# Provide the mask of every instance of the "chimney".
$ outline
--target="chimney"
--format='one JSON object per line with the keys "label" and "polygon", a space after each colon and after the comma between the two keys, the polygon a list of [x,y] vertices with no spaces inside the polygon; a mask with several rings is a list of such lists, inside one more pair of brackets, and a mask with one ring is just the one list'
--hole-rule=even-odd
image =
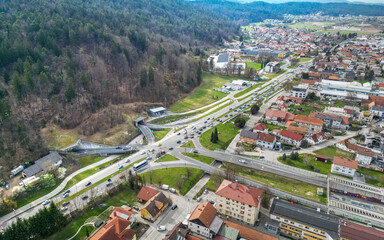
{"label": "chimney", "polygon": [[118,216],[117,215],[116,211],[113,212],[114,217]]}

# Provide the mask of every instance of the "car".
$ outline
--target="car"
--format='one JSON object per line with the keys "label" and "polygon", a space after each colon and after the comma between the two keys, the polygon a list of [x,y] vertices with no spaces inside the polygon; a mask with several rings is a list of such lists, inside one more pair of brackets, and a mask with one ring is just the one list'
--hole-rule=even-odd
{"label": "car", "polygon": [[200,197],[199,197],[195,200],[198,202],[199,202],[203,199]]}
{"label": "car", "polygon": [[118,169],[121,169],[125,166],[122,165],[118,167],[120,168]]}
{"label": "car", "polygon": [[69,188],[68,190],[65,191],[64,190],[63,195],[71,193],[70,192]]}
{"label": "car", "polygon": [[176,203],[175,205],[172,206],[171,209],[174,210],[178,207]]}
{"label": "car", "polygon": [[206,124],[207,122],[208,121],[203,122]]}
{"label": "car", "polygon": [[263,156],[258,157],[261,159],[262,159],[266,158]]}
{"label": "car", "polygon": [[130,162],[130,159],[127,159],[123,162],[128,163]]}
{"label": "car", "polygon": [[112,181],[110,177],[107,181],[110,182]]}
{"label": "car", "polygon": [[146,160],[152,160],[152,157],[147,157]]}
{"label": "car", "polygon": [[68,210],[68,208],[66,205],[65,207],[60,207],[62,208],[59,210],[64,211]]}
{"label": "car", "polygon": [[208,200],[208,202],[209,202],[213,205],[216,203],[212,200]]}
{"label": "car", "polygon": [[246,163],[246,161],[242,159],[239,159],[239,162],[242,163]]}
{"label": "car", "polygon": [[218,123],[220,120],[221,119],[217,119]]}
{"label": "car", "polygon": [[87,187],[91,185],[92,183],[89,181],[90,182],[86,183],[85,187]]}
{"label": "car", "polygon": [[145,155],[146,153],[146,151],[144,151],[140,153],[142,154],[140,155]]}
{"label": "car", "polygon": [[63,203],[62,206],[66,206],[70,204],[70,203],[71,202],[67,201]]}
{"label": "car", "polygon": [[120,146],[116,147],[116,149],[123,149],[121,148],[123,147]]}
{"label": "car", "polygon": [[233,116],[233,114],[230,114],[230,116]]}
{"label": "car", "polygon": [[178,139],[177,144],[180,144],[182,142],[179,140]]}
{"label": "car", "polygon": [[207,194],[208,192],[208,190],[206,188],[203,193],[203,194]]}
{"label": "car", "polygon": [[7,191],[10,187],[10,185],[8,184],[7,185],[6,183],[5,188]]}
{"label": "car", "polygon": [[112,185],[112,182],[109,182],[105,185],[108,187]]}
{"label": "car", "polygon": [[232,108],[229,108],[229,110],[232,110]]}
{"label": "car", "polygon": [[137,211],[141,210],[138,208],[140,207],[135,206],[131,207]]}
{"label": "car", "polygon": [[65,193],[64,195],[63,193],[63,198],[65,198],[69,197],[69,193]]}
{"label": "car", "polygon": [[84,195],[82,198],[82,200],[84,200],[88,199],[88,195]]}
{"label": "car", "polygon": [[50,204],[52,202],[50,201],[52,200],[48,199],[44,201],[42,205],[45,206]]}
{"label": "car", "polygon": [[168,148],[170,151],[174,149],[173,147],[170,147]]}
{"label": "car", "polygon": [[196,149],[192,152],[197,154],[198,152],[198,150]]}
{"label": "car", "polygon": [[157,229],[157,231],[165,231],[166,229],[166,227],[162,225],[163,226],[158,226]]}
{"label": "car", "polygon": [[184,139],[188,139],[188,136],[185,136]]}
{"label": "car", "polygon": [[192,139],[195,137],[193,136],[189,137]]}
{"label": "car", "polygon": [[225,117],[228,117],[228,115],[225,115]]}
{"label": "car", "polygon": [[219,122],[222,122],[222,120],[219,120]]}
{"label": "car", "polygon": [[125,175],[123,174],[119,176],[120,179],[124,178]]}

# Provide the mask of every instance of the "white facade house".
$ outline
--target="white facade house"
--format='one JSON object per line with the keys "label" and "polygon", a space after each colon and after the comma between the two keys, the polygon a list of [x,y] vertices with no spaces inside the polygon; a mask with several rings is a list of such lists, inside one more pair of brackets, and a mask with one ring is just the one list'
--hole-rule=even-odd
{"label": "white facade house", "polygon": [[280,63],[278,62],[270,62],[268,63],[267,63],[264,69],[264,72],[267,73],[276,73],[280,71]]}
{"label": "white facade house", "polygon": [[286,130],[282,129],[278,134],[279,137],[280,135],[280,141],[299,147],[303,138],[303,136],[299,134],[297,134],[293,132]]}
{"label": "white facade house", "polygon": [[380,117],[380,118],[384,117],[384,107],[376,106],[372,106],[371,109],[371,114],[372,112],[373,116]]}
{"label": "white facade house", "polygon": [[276,138],[274,135],[268,134],[262,132],[258,132],[257,135],[256,141],[256,145],[263,148],[271,150],[273,149],[276,142]]}
{"label": "white facade house", "polygon": [[192,232],[210,239],[214,238],[219,231],[224,221],[216,215],[217,211],[213,205],[208,202],[204,202],[206,203],[199,204],[192,213],[188,220],[188,227],[190,230]]}
{"label": "white facade house", "polygon": [[340,174],[345,176],[352,177],[354,176],[358,167],[358,165],[357,161],[339,157],[335,156],[333,160],[333,163],[331,168],[331,172],[333,173]]}
{"label": "white facade house", "polygon": [[222,70],[223,70],[228,67],[227,66],[229,62],[230,54],[228,53],[221,53],[223,54],[219,54],[216,58],[215,56],[215,69]]}
{"label": "white facade house", "polygon": [[291,92],[291,96],[294,97],[296,97],[304,99],[306,98],[308,94],[309,84],[299,84],[295,86],[294,85]]}

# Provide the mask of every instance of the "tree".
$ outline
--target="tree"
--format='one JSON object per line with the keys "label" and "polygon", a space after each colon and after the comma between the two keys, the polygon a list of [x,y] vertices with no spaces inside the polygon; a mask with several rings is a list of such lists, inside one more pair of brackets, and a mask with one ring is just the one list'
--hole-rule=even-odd
{"label": "tree", "polygon": [[282,160],[285,161],[286,161],[287,157],[285,153],[284,153],[282,157]]}
{"label": "tree", "polygon": [[6,84],[8,84],[10,80],[10,77],[7,71],[5,71],[3,75],[4,80]]}
{"label": "tree", "polygon": [[235,126],[239,128],[243,128],[244,127],[246,122],[244,118],[240,117],[238,117],[235,121]]}
{"label": "tree", "polygon": [[309,93],[307,97],[312,100],[315,98],[315,94],[316,93],[312,92],[310,93]]}
{"label": "tree", "polygon": [[71,102],[73,98],[77,97],[76,96],[76,93],[72,82],[70,82],[67,86],[65,93],[66,98],[67,102]]}
{"label": "tree", "polygon": [[216,128],[215,126],[214,135],[214,143],[217,143],[219,139],[218,136],[217,126]]}
{"label": "tree", "polygon": [[303,80],[304,79],[309,79],[309,74],[306,72],[302,73]]}
{"label": "tree", "polygon": [[15,94],[18,100],[22,100],[24,98],[25,90],[25,85],[18,72],[15,72],[12,76],[12,82],[14,94]]}
{"label": "tree", "polygon": [[300,147],[305,148],[309,147],[308,146],[308,141],[305,139],[303,139],[300,144]]}
{"label": "tree", "polygon": [[153,66],[149,66],[148,71],[148,79],[150,83],[153,83],[155,81],[155,77],[154,70],[152,67]]}
{"label": "tree", "polygon": [[144,67],[142,67],[140,73],[140,85],[141,87],[145,87],[147,84],[148,77],[147,74],[147,69]]}
{"label": "tree", "polygon": [[254,104],[251,108],[251,114],[253,115],[257,114],[259,110],[259,106],[256,104]]}

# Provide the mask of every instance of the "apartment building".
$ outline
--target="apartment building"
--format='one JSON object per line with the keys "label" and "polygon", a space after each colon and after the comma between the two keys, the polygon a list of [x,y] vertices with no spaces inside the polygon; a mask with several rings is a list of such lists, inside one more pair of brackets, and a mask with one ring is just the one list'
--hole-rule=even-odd
{"label": "apartment building", "polygon": [[291,92],[291,96],[294,97],[296,97],[304,99],[307,97],[308,93],[309,85],[307,84],[299,84],[295,86],[294,85]]}
{"label": "apartment building", "polygon": [[347,117],[343,117],[336,115],[324,113],[316,112],[311,112],[310,117],[315,117],[323,120],[324,128],[330,129],[334,129],[345,130],[349,129],[349,118]]}
{"label": "apartment building", "polygon": [[297,204],[292,204],[288,202],[275,198],[270,209],[270,219],[280,222],[280,233],[294,239],[313,240],[321,240],[338,239],[339,222],[339,218],[331,215],[307,208]]}
{"label": "apartment building", "polygon": [[364,183],[351,180],[346,178],[333,175],[329,175],[327,179],[327,201],[328,211],[332,214],[334,214],[360,222],[374,226],[378,226],[384,229],[384,188],[378,187]]}
{"label": "apartment building", "polygon": [[232,182],[224,179],[216,192],[216,207],[218,211],[222,214],[236,219],[247,224],[254,225],[258,217],[260,207],[260,203],[264,194],[262,190],[250,187],[240,184]]}
{"label": "apartment building", "polygon": [[333,159],[333,163],[331,168],[331,172],[334,173],[344,175],[350,177],[354,177],[357,167],[358,169],[358,165],[357,161],[339,157],[335,156]]}
{"label": "apartment building", "polygon": [[323,120],[315,117],[306,116],[302,115],[296,115],[294,120],[296,124],[300,127],[306,128],[307,133],[316,132],[321,132],[323,127]]}

